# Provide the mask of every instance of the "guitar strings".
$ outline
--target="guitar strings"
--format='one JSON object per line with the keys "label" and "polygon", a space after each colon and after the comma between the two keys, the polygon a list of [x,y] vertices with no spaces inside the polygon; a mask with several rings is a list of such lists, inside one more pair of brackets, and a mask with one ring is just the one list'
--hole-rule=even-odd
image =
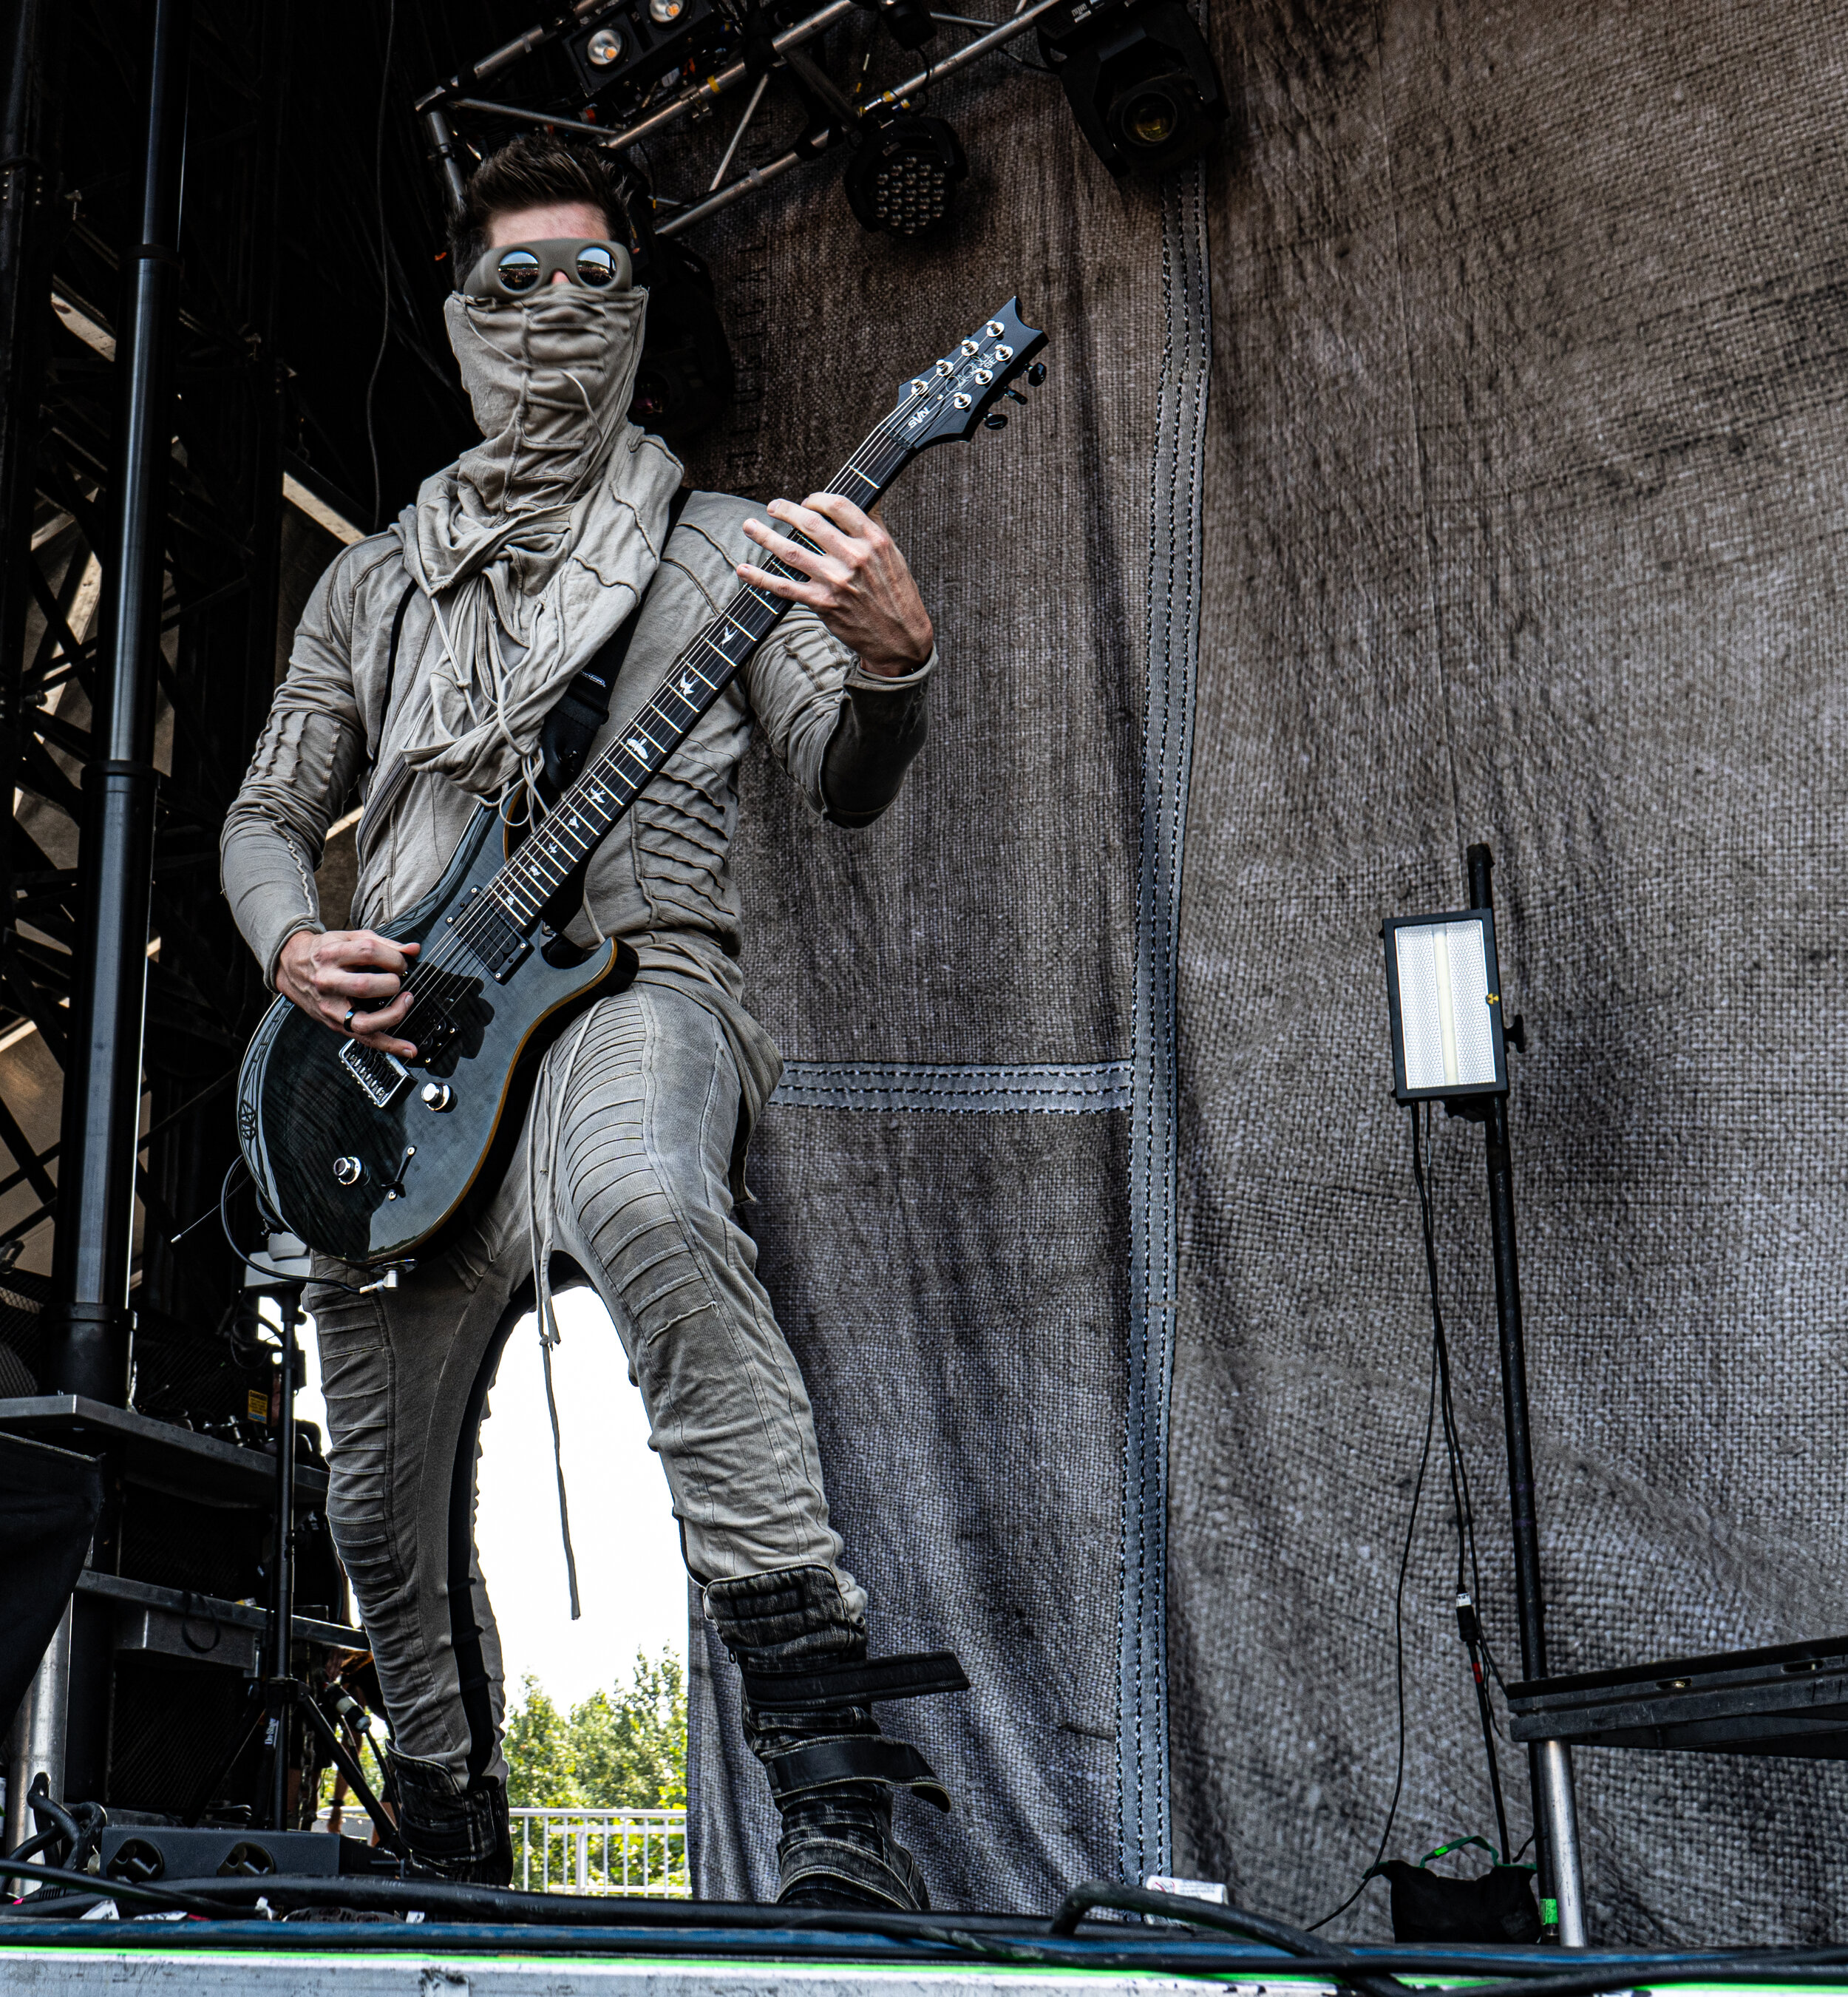
{"label": "guitar strings", "polygon": [[[498,923],[511,923],[524,934],[524,923],[496,891],[498,884],[511,881],[517,862],[510,859],[484,887],[476,910],[465,912],[436,953],[413,967],[405,978],[401,989],[412,993],[412,1005],[407,1010],[406,1019],[420,1001],[435,1002],[436,1016],[446,1022],[449,1015],[440,988],[441,981],[453,976],[450,968],[458,957],[470,951],[488,930]],[[713,620],[677,656],[669,676],[684,669],[696,671],[709,688],[709,697],[699,707],[691,726],[683,727],[672,720],[658,705],[669,688],[664,685],[637,716],[636,726],[648,713],[655,712],[677,738],[664,752],[646,736],[661,755],[661,761],[650,768],[645,763],[641,782],[598,836],[603,838],[636,802],[641,793],[698,724],[742,667],[731,663],[716,683],[708,680],[705,672],[687,664],[699,646],[708,642],[715,624],[743,622],[733,618],[729,605],[720,618]],[[835,482],[848,474],[865,477],[864,467],[881,448],[894,440],[898,421],[915,409],[914,402],[903,402],[877,424],[849,460]],[[613,771],[620,743],[615,744],[567,791],[550,816],[558,818],[578,799],[577,809],[586,809],[585,800],[599,782],[607,783],[605,767]],[[776,622],[791,607],[784,598],[764,599],[755,588],[748,586],[739,594],[750,595],[760,607],[774,611]],[[953,385],[967,370],[967,366],[943,378],[946,392],[953,392]],[[867,480],[878,493],[898,467],[895,464],[883,478]],[[769,560],[783,574],[799,580],[799,575],[773,557]],[[815,545],[798,533],[795,537],[812,549]],[[712,648],[726,658],[722,648],[714,642]],[[752,651],[768,634],[753,640]]]}
{"label": "guitar strings", "polygon": [[[452,966],[498,923],[509,923],[523,929],[520,919],[496,889],[515,872],[517,863],[510,861],[484,888],[482,903],[464,915],[443,941],[444,947],[411,969],[402,987],[412,993],[412,1011],[420,1001],[428,1007],[434,1001],[436,1016],[446,1021],[448,1015],[440,984],[453,975]],[[641,782],[611,821],[611,827],[625,813],[691,729],[675,723],[660,707],[664,686],[636,718],[637,726],[652,711],[679,737],[665,750],[661,764],[644,768]],[[881,447],[892,441],[896,423],[911,405],[903,403],[874,429],[843,468],[843,472],[864,475],[863,464],[870,463]],[[605,781],[605,766],[613,770],[619,744],[613,746],[560,799],[551,815],[555,819],[570,811],[575,798],[581,810],[595,785]],[[709,697],[700,707],[694,724],[708,711],[740,667],[728,663],[727,670],[716,683],[709,680],[704,670],[692,668],[709,688]],[[736,621],[729,609],[693,640],[676,660],[674,671],[680,670],[709,638],[714,625]],[[784,599],[766,599],[753,588],[740,592],[751,596],[760,607],[776,612],[778,621],[788,607]],[[800,575],[776,560],[777,571],[794,578]],[[725,658],[723,649],[714,643],[711,647]],[[530,874],[523,885],[531,892]],[[754,639],[752,649],[764,640]],[[598,836],[607,836],[609,826]]]}
{"label": "guitar strings", "polygon": [[[509,861],[484,888],[481,899],[443,936],[440,950],[412,967],[402,988],[412,991],[414,1002],[437,1000],[439,1011],[443,1010],[441,992],[427,989],[450,974],[454,962],[499,925],[523,930],[523,919],[516,907],[509,905],[512,898],[534,893],[543,884],[535,867],[522,867],[517,857]],[[615,773],[612,779],[605,776],[606,765],[613,768],[616,751],[615,746],[558,802],[549,816],[553,820],[563,819],[574,809],[585,809],[590,792],[600,782],[632,788],[633,792],[598,836],[605,836],[691,729],[674,723],[660,706],[658,693],[638,715],[633,724],[660,753],[660,748],[644,725],[652,714],[679,738],[667,748],[660,764],[651,768],[644,762],[640,785]],[[731,665],[716,681],[709,680],[705,670],[691,666],[708,691],[708,698],[698,705],[692,726],[709,711],[739,668]],[[704,632],[680,654],[671,671],[678,673],[708,635]],[[553,892],[577,863],[572,861],[551,889]],[[510,878],[518,872],[524,874],[516,888]],[[764,600],[754,592],[746,592],[760,604]],[[555,861],[564,858],[553,847],[550,851]]]}
{"label": "guitar strings", "polygon": [[[447,1011],[440,990],[430,989],[452,974],[450,967],[498,922],[518,923],[518,918],[495,889],[514,871],[515,862],[510,860],[484,888],[482,905],[465,914],[443,940],[443,947],[411,968],[401,988],[412,994],[412,1012],[420,1001],[436,1001],[436,1016],[446,1020]],[[862,476],[879,450],[895,440],[896,423],[913,405],[902,403],[869,434],[843,468],[832,490],[849,474]],[[550,816],[558,819],[578,800],[577,809],[584,809],[591,792],[600,781],[608,786],[604,766],[613,764],[619,744],[615,744],[562,796]],[[692,730],[679,729],[679,739],[667,750],[660,764],[644,771],[641,783],[600,836],[605,837]],[[670,679],[684,667],[717,624],[734,622],[729,608],[712,621],[681,653],[670,671]],[[709,711],[741,667],[734,664],[715,685],[699,670],[698,677],[709,687],[709,697],[700,707],[693,726]],[[790,606],[784,598],[766,600],[757,590],[748,586],[739,593],[751,596],[759,605],[784,615]],[[662,688],[636,717],[637,726],[651,709],[656,710],[667,687]],[[673,730],[678,726],[663,712],[659,717]],[[799,580],[799,574],[777,561],[777,568]],[[753,650],[764,640],[754,640]],[[716,643],[712,648],[726,656]],[[877,488],[883,481],[872,481]]]}
{"label": "guitar strings", "polygon": [[[494,890],[514,871],[516,862],[509,861],[484,890],[484,896],[491,897],[491,904],[466,914],[443,941],[446,947],[412,967],[402,987],[413,993],[413,1007],[418,998],[432,998],[440,995],[424,989],[448,974],[449,967],[498,921],[519,922],[516,915]],[[605,765],[613,764],[619,744],[613,746],[559,801],[550,816],[555,819],[566,814],[578,799],[577,809],[585,809],[584,800],[598,782],[604,781]],[[871,463],[871,455],[891,440],[895,425],[910,405],[902,404],[874,429],[842,471],[864,476],[863,461]],[[702,644],[707,642],[714,624],[741,621],[732,618],[729,609],[711,623],[684,648],[670,671],[670,677],[682,667]],[[740,667],[729,664],[726,672],[715,684],[708,680],[705,671],[691,667],[709,689],[709,698],[700,708],[694,726],[722,693]],[[638,726],[651,710],[683,741],[691,729],[681,729],[658,705],[667,688],[663,687],[636,719]],[[642,783],[610,823],[613,826],[678,746],[678,740],[667,749],[661,765],[644,769]],[[750,595],[760,606],[781,612],[786,606],[783,599],[765,600],[756,589],[746,588],[740,594]],[[777,561],[777,568],[791,576],[798,576]],[[722,648],[714,643],[712,649],[726,657]],[[754,640],[753,648],[764,640]],[[609,826],[599,836],[606,836]]]}

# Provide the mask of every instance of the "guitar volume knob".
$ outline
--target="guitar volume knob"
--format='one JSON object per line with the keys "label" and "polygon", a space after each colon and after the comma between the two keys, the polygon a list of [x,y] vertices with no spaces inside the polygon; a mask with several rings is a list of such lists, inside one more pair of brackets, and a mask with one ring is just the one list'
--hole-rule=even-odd
{"label": "guitar volume knob", "polygon": [[357,1156],[348,1154],[336,1158],[333,1167],[333,1177],[343,1186],[350,1186],[358,1183],[364,1175],[364,1162]]}
{"label": "guitar volume knob", "polygon": [[420,1099],[426,1108],[434,1114],[446,1112],[453,1106],[454,1095],[451,1085],[445,1082],[429,1082],[420,1090]]}

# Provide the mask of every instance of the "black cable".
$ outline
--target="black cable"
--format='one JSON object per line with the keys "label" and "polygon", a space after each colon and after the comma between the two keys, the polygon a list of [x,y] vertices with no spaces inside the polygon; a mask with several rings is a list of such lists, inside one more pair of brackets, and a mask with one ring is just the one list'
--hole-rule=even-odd
{"label": "black cable", "polygon": [[395,29],[396,0],[388,0],[386,33],[376,125],[374,182],[379,243],[379,271],[381,289],[381,319],[379,340],[369,378],[364,401],[364,419],[372,473],[373,490],[370,521],[374,532],[380,528],[382,485],[373,412],[376,385],[388,343],[391,323],[391,291],[383,182],[383,160],[390,75]]}
{"label": "black cable", "polygon": [[81,1802],[67,1808],[50,1795],[48,1776],[42,1771],[34,1780],[26,1799],[30,1813],[41,1828],[3,1857],[3,1861],[18,1864],[44,1851],[53,1854],[50,1863],[64,1863],[80,1871],[85,1864],[108,1820],[107,1812],[94,1802]]}
{"label": "black cable", "polygon": [[83,1833],[74,1815],[49,1794],[48,1777],[42,1771],[27,1795],[27,1804],[32,1815],[53,1842],[62,1844],[66,1855],[75,1849]]}
{"label": "black cable", "polygon": [[[1626,1952],[1608,1963],[1560,1974],[1555,1955],[1461,1948],[1317,1947],[1304,1931],[1242,1911],[1101,1882],[1075,1888],[1050,1923],[988,1916],[881,1914],[750,1905],[591,1899],[426,1881],[307,1875],[178,1881],[163,1887],[128,1883],[60,1868],[32,1868],[48,1885],[75,1889],[0,1906],[18,1939],[95,1941],[92,1924],[38,1919],[33,1899],[143,1900],[212,1917],[212,1924],[135,1933],[136,1942],[215,1945],[255,1939],[264,1947],[425,1948],[436,1943],[505,1953],[519,1935],[505,1923],[530,1919],[525,1938],[535,1948],[607,1950],[619,1933],[624,1953],[711,1955],[715,1932],[729,1933],[736,1954],[789,1953],[792,1934],[826,1942],[829,1955],[867,1954],[850,1945],[855,1937],[1009,1962],[1159,1970],[1167,1965],[1236,1978],[1317,1975],[1353,1988],[1384,1984],[1398,1997],[1406,1988],[1388,1981],[1398,1975],[1466,1978],[1500,1972],[1505,1981],[1472,1985],[1467,1997],[1594,1997],[1667,1983],[1839,1984],[1848,1948]],[[1257,1952],[1219,1948],[1191,1937],[1167,1946],[1148,1930],[1123,1931],[1125,1945],[1105,1950],[1072,1933],[1084,1912],[1100,1906],[1147,1912],[1180,1925],[1267,1940]],[[253,1923],[239,1902],[263,1898],[274,1908],[342,1907],[424,1912],[438,1918],[414,1930],[395,1926],[358,1932],[343,1923]],[[442,1922],[444,1915],[490,1926],[457,1929]]]}
{"label": "black cable", "polygon": [[[1192,1900],[1185,1896],[1102,1881],[1084,1884],[1069,1892],[1049,1925],[1050,1937],[1073,1935],[1084,1913],[1098,1907],[1139,1913],[1266,1943],[1295,1957],[1315,1958],[1331,1955],[1357,1968],[1361,1960],[1346,1949],[1318,1944],[1308,1931],[1238,1909]],[[1342,1984],[1366,1997],[1407,1997],[1408,1988],[1388,1974],[1343,1975]]]}
{"label": "black cable", "polygon": [[1371,1864],[1349,1898],[1304,1930],[1311,1934],[1344,1912],[1364,1892],[1374,1868],[1383,1860],[1402,1795],[1407,1737],[1405,1692],[1405,1654],[1403,1615],[1405,1585],[1415,1540],[1422,1494],[1428,1468],[1437,1406],[1438,1374],[1435,1351],[1432,1363],[1423,1441],[1396,1584],[1394,1616],[1398,1740],[1395,1783],[1388,1811]]}
{"label": "black cable", "polygon": [[[711,1958],[719,1930],[729,1935],[720,1951],[742,1957],[789,1957],[795,1935],[833,1958],[943,1962],[940,1950],[1005,1964],[1204,1974],[1242,1981],[1310,1975],[1350,1988],[1401,1975],[1454,1980],[1497,1973],[1508,1980],[1470,1984],[1467,1997],[1600,1997],[1674,1984],[1839,1987],[1848,1948],[1626,1954],[1608,1963],[1560,1973],[1557,1956],[1464,1948],[1382,1947],[1304,1956],[1218,1946],[1200,1936],[1135,1942],[1108,1948],[1095,1929],[1086,1937],[1055,1937],[1035,1925],[981,1916],[905,1916],[777,1908],[603,1900],[601,1921],[526,1926],[381,1924],[360,1927],[343,1922],[252,1919],[250,1912],[205,1903],[199,1909],[221,1918],[168,1926],[126,1928],[110,1937],[111,1946],[253,1946],[264,1950],[426,1950],[486,1953],[608,1953]],[[309,1887],[324,1906],[336,1906],[342,1885],[398,1888],[403,1906],[437,1912],[433,1882],[294,1878],[181,1882],[168,1892],[60,1872],[83,1891],[57,1899],[196,1897],[236,1885],[250,1896],[305,1902]],[[6,1939],[37,1944],[95,1943],[94,1923],[33,1918],[29,1902],[0,1907],[0,1920],[14,1923]],[[1183,1926],[1204,1926],[1200,1913],[1225,1912],[1164,1895],[1160,1916]],[[512,1895],[503,1897],[556,1905],[563,1896]]]}
{"label": "black cable", "polygon": [[[1446,1447],[1453,1451],[1453,1472],[1460,1490],[1459,1554],[1459,1590],[1462,1592],[1462,1560],[1466,1545],[1471,1591],[1478,1609],[1485,1599],[1476,1536],[1474,1497],[1452,1399],[1447,1345],[1437,1304],[1437,1285],[1433,1266],[1432,1280],[1434,1326],[1444,1354],[1441,1393],[1446,1426]],[[1486,1629],[1477,1616],[1477,1640],[1491,1675],[1505,1694],[1505,1684]],[[1420,1195],[1427,1243],[1428,1266],[1434,1264],[1434,1250],[1431,1247],[1431,1203],[1427,1189],[1421,1185]],[[1435,1157],[1431,1139],[1433,1105],[1425,1103],[1425,1152],[1427,1157]],[[1418,1134],[1415,1109],[1413,1136],[1416,1175]]]}
{"label": "black cable", "polygon": [[[222,1229],[229,1251],[241,1264],[273,1284],[279,1279],[274,1267],[257,1263],[238,1247],[228,1212],[233,1176],[241,1169],[255,1183],[241,1153],[229,1167],[221,1186],[219,1209]],[[366,1295],[378,1285],[355,1286],[326,1276],[313,1278],[319,1285],[338,1289],[351,1295]]]}
{"label": "black cable", "polygon": [[[48,1885],[57,1885],[105,1899],[143,1900],[163,1908],[209,1916],[221,1911],[212,1902],[195,1895],[162,1888],[122,1881],[62,1867],[32,1865],[23,1870],[34,1878],[42,1876]],[[29,1908],[33,1895],[28,1895],[3,1911],[16,1916],[22,1906]],[[4,1876],[4,1869],[11,1861],[0,1860],[0,1876]]]}

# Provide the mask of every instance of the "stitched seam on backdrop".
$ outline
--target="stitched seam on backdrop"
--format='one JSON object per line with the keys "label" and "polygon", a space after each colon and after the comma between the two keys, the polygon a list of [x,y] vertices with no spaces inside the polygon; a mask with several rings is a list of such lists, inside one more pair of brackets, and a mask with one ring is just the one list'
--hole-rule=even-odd
{"label": "stitched seam on backdrop", "polygon": [[1203,170],[1197,164],[1167,177],[1162,198],[1164,343],[1151,481],[1147,664],[1134,992],[1129,1157],[1129,1313],[1119,1636],[1119,1807],[1122,1875],[1131,1881],[1171,1871],[1166,1672],[1167,1450],[1177,1283],[1175,1009],[1181,881],[1191,758],[1198,629],[1198,581],[1202,554],[1202,467],[1211,343]]}
{"label": "stitched seam on backdrop", "polygon": [[1131,1096],[1129,1062],[1025,1064],[847,1063],[793,1061],[787,1062],[771,1102],[781,1107],[960,1113],[1014,1112],[1063,1114],[1096,1114],[1128,1107]]}

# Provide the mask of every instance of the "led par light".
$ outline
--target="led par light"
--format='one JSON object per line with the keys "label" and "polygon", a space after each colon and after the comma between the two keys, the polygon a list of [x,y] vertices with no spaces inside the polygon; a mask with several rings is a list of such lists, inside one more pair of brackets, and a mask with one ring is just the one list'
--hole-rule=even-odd
{"label": "led par light", "polygon": [[1043,18],[1038,32],[1042,53],[1059,79],[1082,134],[1114,174],[1136,169],[1160,171],[1195,157],[1208,147],[1228,114],[1223,85],[1201,31],[1181,0],[1067,0]]}
{"label": "led par light", "polygon": [[1505,1095],[1508,1087],[1492,910],[1484,908],[1466,912],[1389,919],[1384,926],[1388,991],[1397,1099],[1402,1104],[1426,1099]]}
{"label": "led par light", "polygon": [[863,227],[908,238],[922,236],[940,225],[949,215],[956,185],[967,174],[966,157],[953,129],[941,119],[922,116],[902,116],[889,119],[862,139],[845,171],[844,186],[850,208]]}
{"label": "led par light", "polygon": [[691,60],[712,55],[728,36],[727,20],[709,0],[615,0],[615,5],[588,9],[589,23],[565,37],[564,49],[583,97],[595,102],[612,91],[636,92]]}

